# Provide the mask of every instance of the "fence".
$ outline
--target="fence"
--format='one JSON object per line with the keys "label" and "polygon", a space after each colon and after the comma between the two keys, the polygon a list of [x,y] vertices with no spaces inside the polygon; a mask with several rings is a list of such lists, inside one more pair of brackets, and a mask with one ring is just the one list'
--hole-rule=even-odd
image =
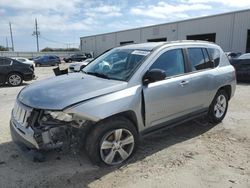
{"label": "fence", "polygon": [[0,57],[19,57],[30,58],[39,56],[48,55],[55,55],[62,58],[65,57],[78,53],[83,53],[81,52],[20,52],[4,51],[0,51]]}

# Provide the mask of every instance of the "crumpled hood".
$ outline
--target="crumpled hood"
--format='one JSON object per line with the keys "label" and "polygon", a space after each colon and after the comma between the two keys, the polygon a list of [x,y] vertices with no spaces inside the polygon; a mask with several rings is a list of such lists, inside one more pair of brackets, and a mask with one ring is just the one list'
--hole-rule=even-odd
{"label": "crumpled hood", "polygon": [[80,73],[71,73],[73,74],[64,75],[51,78],[41,81],[39,81],[26,87],[20,92],[18,96],[18,100],[22,103],[28,106],[39,109],[57,110],[61,110],[71,105],[96,97],[106,94],[121,90],[126,88],[127,82],[112,80],[104,79],[93,76]]}

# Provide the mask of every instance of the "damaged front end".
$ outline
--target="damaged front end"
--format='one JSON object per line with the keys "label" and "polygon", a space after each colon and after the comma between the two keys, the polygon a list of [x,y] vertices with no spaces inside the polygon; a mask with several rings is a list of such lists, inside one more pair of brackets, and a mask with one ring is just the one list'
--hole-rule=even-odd
{"label": "damaged front end", "polygon": [[12,136],[14,141],[23,145],[25,145],[29,148],[39,150],[48,150],[55,149],[59,148],[64,149],[76,148],[82,146],[84,142],[84,137],[90,126],[92,122],[84,120],[80,117],[73,114],[68,114],[62,111],[48,111],[44,110],[32,109],[18,102],[17,102],[12,112],[11,123],[11,130]]}
{"label": "damaged front end", "polygon": [[69,148],[75,146],[79,146],[80,143],[81,145],[81,139],[85,138],[84,137],[84,133],[85,133],[88,126],[86,126],[90,123],[86,121],[81,119],[80,117],[76,117],[72,115],[64,113],[65,112],[59,111],[41,111],[38,116],[37,121],[37,122],[32,125],[32,129],[33,128],[35,133],[34,136],[38,144],[41,149]]}

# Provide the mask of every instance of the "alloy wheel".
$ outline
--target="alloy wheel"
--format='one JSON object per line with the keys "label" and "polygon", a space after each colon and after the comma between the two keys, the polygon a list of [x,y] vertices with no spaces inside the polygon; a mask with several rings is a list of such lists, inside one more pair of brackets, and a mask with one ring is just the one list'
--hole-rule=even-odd
{"label": "alloy wheel", "polygon": [[227,104],[226,97],[223,95],[219,95],[217,98],[216,103],[214,107],[214,113],[216,118],[221,118],[224,114],[226,111]]}
{"label": "alloy wheel", "polygon": [[134,148],[134,137],[132,133],[129,130],[125,129],[116,129],[107,133],[103,138],[100,145],[100,152],[101,158],[106,164],[111,165],[116,165],[121,163],[127,159],[132,153]]}
{"label": "alloy wheel", "polygon": [[12,74],[9,78],[9,80],[8,80],[11,85],[16,86],[20,85],[22,81],[22,80],[21,76],[16,74]]}

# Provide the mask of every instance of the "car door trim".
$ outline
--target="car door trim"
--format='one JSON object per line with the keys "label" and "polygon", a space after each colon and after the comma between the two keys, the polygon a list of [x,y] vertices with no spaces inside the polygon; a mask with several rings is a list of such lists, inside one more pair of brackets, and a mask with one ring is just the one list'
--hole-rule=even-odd
{"label": "car door trim", "polygon": [[153,133],[164,130],[164,129],[168,129],[184,123],[191,120],[195,119],[199,117],[207,115],[208,111],[208,108],[204,108],[195,112],[190,113],[181,117],[176,118],[159,124],[155,125],[144,130],[140,133],[142,137],[143,136],[146,136],[152,133]]}

